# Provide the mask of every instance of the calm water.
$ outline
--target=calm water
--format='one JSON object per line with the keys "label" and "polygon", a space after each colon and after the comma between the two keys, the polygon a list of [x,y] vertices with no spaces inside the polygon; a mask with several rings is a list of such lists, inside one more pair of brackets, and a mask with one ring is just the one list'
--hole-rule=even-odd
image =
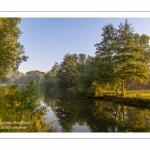
{"label": "calm water", "polygon": [[103,101],[95,99],[64,98],[57,95],[46,94],[43,103],[48,106],[48,111],[46,116],[45,116],[47,123],[51,122],[53,119],[57,119],[54,125],[54,127],[60,127],[58,131],[56,132],[149,132],[150,130],[150,110],[146,109],[131,107]]}

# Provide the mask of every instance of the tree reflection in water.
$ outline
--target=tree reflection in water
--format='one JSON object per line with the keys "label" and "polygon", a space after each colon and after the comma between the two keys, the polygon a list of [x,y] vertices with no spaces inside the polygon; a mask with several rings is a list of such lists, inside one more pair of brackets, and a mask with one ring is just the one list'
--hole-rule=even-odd
{"label": "tree reflection in water", "polygon": [[58,119],[58,121],[57,121],[62,128],[62,132],[71,132],[78,131],[78,129],[73,129],[75,128],[82,127],[89,128],[90,132],[149,132],[150,130],[150,110],[146,109],[131,107],[103,101],[95,99],[89,99],[69,98],[61,97],[58,95],[52,95],[46,94],[45,96],[44,103],[45,103],[50,106],[54,113]]}

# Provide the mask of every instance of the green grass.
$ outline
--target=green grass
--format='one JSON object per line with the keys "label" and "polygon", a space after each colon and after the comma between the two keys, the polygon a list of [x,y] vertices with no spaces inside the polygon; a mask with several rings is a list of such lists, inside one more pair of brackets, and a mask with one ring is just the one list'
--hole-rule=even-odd
{"label": "green grass", "polygon": [[[147,107],[149,108],[150,106],[150,90],[136,90],[132,91],[127,91],[126,90],[125,95],[124,97],[118,96],[117,96],[115,91],[106,91],[105,94],[106,98],[105,96],[105,100],[117,102],[119,103],[120,102],[123,104],[138,106]],[[121,94],[121,90],[119,93]],[[113,99],[112,97],[113,95]]]}
{"label": "green grass", "polygon": [[[145,96],[148,95],[150,96],[150,90],[135,90],[133,91],[128,91],[124,92],[127,94],[125,95],[130,95],[139,93],[140,94],[144,94]],[[105,94],[116,94],[116,92],[114,91],[106,91]],[[121,91],[120,92],[121,94]]]}

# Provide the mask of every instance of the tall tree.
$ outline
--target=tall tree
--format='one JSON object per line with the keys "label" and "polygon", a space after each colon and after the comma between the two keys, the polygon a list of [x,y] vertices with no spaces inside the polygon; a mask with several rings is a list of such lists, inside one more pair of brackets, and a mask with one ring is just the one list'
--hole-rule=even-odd
{"label": "tall tree", "polygon": [[105,25],[102,30],[103,30],[102,37],[103,37],[101,42],[95,44],[96,50],[96,56],[94,60],[95,76],[95,80],[102,84],[108,85],[113,88],[116,87],[116,92],[117,90],[117,88],[120,82],[120,78],[115,74],[115,69],[113,57],[116,53],[115,48],[117,38],[117,34],[116,30],[118,30],[111,24],[107,24],[109,25]]}
{"label": "tall tree", "polygon": [[144,34],[143,35],[135,34],[131,24],[128,23],[128,20],[125,20],[124,24],[120,22],[119,28],[115,29],[113,25],[111,24],[108,25],[103,28],[103,35],[102,33],[103,38],[101,42],[96,44],[96,53],[97,57],[99,57],[100,61],[104,64],[105,72],[109,76],[103,76],[103,78],[110,78],[110,80],[120,83],[121,81],[122,89],[122,96],[126,95],[125,94],[124,85],[125,87],[125,82],[127,78],[131,78],[139,81],[142,82],[149,79],[148,71],[148,58],[146,61],[144,58],[145,52],[146,54],[148,47],[149,49],[149,36],[148,36]]}
{"label": "tall tree", "polygon": [[78,83],[78,72],[76,68],[76,63],[75,63],[73,55],[68,54],[66,55],[65,55],[64,59],[60,66],[60,70],[59,68],[57,76],[58,78],[58,83],[59,87],[64,89],[67,90],[69,88],[76,86]]}
{"label": "tall tree", "polygon": [[8,73],[9,72],[12,70],[14,70],[19,67],[20,63],[22,63],[22,61],[26,61],[28,57],[24,55],[25,51],[24,52],[24,48],[18,41],[19,37],[22,33],[19,28],[18,26],[19,22],[20,24],[21,18],[0,18],[0,80],[4,79]]}

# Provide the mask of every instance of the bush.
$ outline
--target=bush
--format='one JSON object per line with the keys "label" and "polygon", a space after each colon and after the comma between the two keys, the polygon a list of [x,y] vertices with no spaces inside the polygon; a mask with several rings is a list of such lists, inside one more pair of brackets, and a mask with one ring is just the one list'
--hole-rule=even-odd
{"label": "bush", "polygon": [[99,83],[98,85],[98,83],[94,81],[92,84],[92,85],[88,90],[89,95],[92,96],[96,97],[100,96],[104,96],[103,95],[105,91],[100,85]]}
{"label": "bush", "polygon": [[52,129],[46,122],[44,118],[44,114],[45,114],[47,110],[45,106],[41,106],[39,100],[40,96],[40,92],[39,88],[34,81],[29,81],[25,86],[20,88],[16,86],[9,86],[2,89],[0,89],[0,132],[46,132],[50,130],[48,129]]}

